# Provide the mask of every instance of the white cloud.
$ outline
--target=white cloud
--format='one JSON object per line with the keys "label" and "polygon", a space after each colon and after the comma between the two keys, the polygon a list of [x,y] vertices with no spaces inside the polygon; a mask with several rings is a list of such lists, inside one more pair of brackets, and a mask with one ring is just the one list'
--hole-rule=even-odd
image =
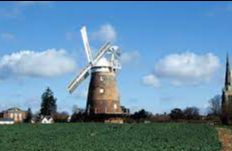
{"label": "white cloud", "polygon": [[134,62],[138,61],[140,57],[140,53],[137,51],[131,51],[133,52],[128,52],[122,53],[121,58],[120,59],[122,64],[131,63],[129,62]]}
{"label": "white cloud", "polygon": [[198,84],[201,82],[205,81],[209,81],[215,72],[219,67],[220,65],[219,58],[213,54],[212,53],[208,53],[203,55],[199,55],[191,52],[186,52],[184,53],[176,54],[172,54],[167,56],[160,60],[158,62],[155,66],[154,74],[158,76],[160,78],[166,78],[171,80],[172,84],[176,85],[189,84]]}
{"label": "white cloud", "polygon": [[28,50],[24,50],[8,55],[4,55],[4,56],[0,58],[0,79],[3,79],[8,78],[11,76],[31,76],[46,77],[50,77],[64,74],[70,72],[74,71],[76,67],[75,61],[68,55],[66,51],[62,49],[58,50],[54,49],[47,49],[47,50],[40,52],[32,51]]}
{"label": "white cloud", "polygon": [[152,74],[151,74],[144,76],[142,79],[142,83],[145,85],[155,87],[159,87],[160,85],[159,79],[154,75]]}
{"label": "white cloud", "polygon": [[6,41],[11,40],[15,39],[15,36],[13,34],[9,33],[1,33],[0,36],[2,40],[8,40]]}
{"label": "white cloud", "polygon": [[106,25],[102,25],[99,30],[92,33],[92,37],[93,39],[97,39],[103,41],[115,41],[117,37],[117,34],[114,28],[111,24],[104,24]]}

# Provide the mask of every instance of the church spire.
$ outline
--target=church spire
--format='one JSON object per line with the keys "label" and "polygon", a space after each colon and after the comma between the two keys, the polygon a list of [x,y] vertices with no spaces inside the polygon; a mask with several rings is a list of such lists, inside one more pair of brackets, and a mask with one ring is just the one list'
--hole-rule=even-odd
{"label": "church spire", "polygon": [[225,82],[225,87],[226,87],[230,86],[232,82],[231,81],[231,73],[229,59],[228,52],[227,54],[226,65],[226,69]]}

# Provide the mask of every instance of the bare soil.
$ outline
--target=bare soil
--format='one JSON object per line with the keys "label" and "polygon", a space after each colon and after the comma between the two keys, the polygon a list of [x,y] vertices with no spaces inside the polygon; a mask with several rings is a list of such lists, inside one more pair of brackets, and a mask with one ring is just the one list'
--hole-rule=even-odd
{"label": "bare soil", "polygon": [[220,142],[222,143],[222,147],[221,151],[232,151],[232,130],[228,128],[217,128]]}

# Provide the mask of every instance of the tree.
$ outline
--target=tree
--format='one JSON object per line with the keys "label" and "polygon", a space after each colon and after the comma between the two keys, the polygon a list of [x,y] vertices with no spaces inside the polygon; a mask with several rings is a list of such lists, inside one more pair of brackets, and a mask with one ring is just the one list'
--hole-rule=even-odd
{"label": "tree", "polygon": [[147,111],[143,109],[139,110],[141,111],[135,112],[132,116],[132,118],[137,119],[143,119],[151,117],[151,113],[150,113]]}
{"label": "tree", "polygon": [[85,121],[86,114],[85,113],[80,111],[81,112],[75,113],[74,112],[71,116],[70,122],[81,122]]}
{"label": "tree", "polygon": [[53,95],[53,93],[49,87],[48,87],[44,93],[43,93],[41,98],[42,98],[41,108],[40,111],[40,115],[45,116],[52,116],[56,113],[57,107],[56,103],[56,99]]}
{"label": "tree", "polygon": [[125,114],[129,115],[130,114],[130,110],[124,106],[121,106],[122,112]]}
{"label": "tree", "polygon": [[73,113],[78,113],[80,110],[78,106],[77,105],[73,105],[72,110]]}
{"label": "tree", "polygon": [[173,108],[175,109],[171,110],[170,116],[172,120],[173,119],[174,120],[181,119],[185,116],[184,115],[181,109],[177,108]]}
{"label": "tree", "polygon": [[221,95],[215,95],[214,97],[209,100],[209,110],[208,115],[219,116],[221,113]]}
{"label": "tree", "polygon": [[196,107],[187,107],[183,112],[185,119],[189,120],[192,119],[198,119],[200,117],[199,114],[199,109]]}
{"label": "tree", "polygon": [[71,118],[70,122],[78,122],[76,121],[83,122],[85,119],[85,110],[81,108],[77,108],[79,107],[76,105],[74,105],[72,109],[73,113],[71,116]]}
{"label": "tree", "polygon": [[69,116],[68,112],[63,111],[63,112],[58,113],[58,111],[54,116],[54,121],[57,122],[67,122],[69,117]]}
{"label": "tree", "polygon": [[27,114],[25,119],[24,122],[29,123],[30,123],[33,115],[32,114],[31,108],[28,108]]}

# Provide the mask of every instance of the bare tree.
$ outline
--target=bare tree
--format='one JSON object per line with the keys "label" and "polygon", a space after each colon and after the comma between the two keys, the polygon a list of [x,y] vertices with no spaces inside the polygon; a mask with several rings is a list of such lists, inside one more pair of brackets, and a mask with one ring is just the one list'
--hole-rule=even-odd
{"label": "bare tree", "polygon": [[176,108],[172,109],[170,114],[169,114],[172,120],[174,120],[183,119],[184,115],[182,110],[179,108]]}
{"label": "bare tree", "polygon": [[72,110],[73,113],[78,113],[79,111],[79,109],[77,105],[73,105]]}
{"label": "bare tree", "polygon": [[210,115],[219,116],[221,112],[221,95],[215,95],[214,97],[209,100],[209,110],[208,115]]}
{"label": "bare tree", "polygon": [[192,119],[199,119],[200,115],[199,114],[199,109],[196,107],[187,107],[183,112],[185,119],[189,120]]}

